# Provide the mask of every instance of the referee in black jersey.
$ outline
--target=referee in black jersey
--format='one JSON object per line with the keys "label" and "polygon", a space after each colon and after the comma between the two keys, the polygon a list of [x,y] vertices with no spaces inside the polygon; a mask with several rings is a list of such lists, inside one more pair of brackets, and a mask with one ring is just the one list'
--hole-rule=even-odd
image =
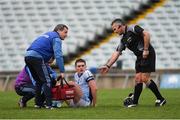
{"label": "referee in black jersey", "polygon": [[142,28],[138,25],[132,25],[128,26],[120,19],[114,19],[111,24],[113,32],[117,34],[122,35],[122,37],[118,46],[116,50],[112,55],[111,57],[105,65],[99,68],[101,73],[103,74],[108,72],[111,67],[122,53],[122,51],[126,49],[127,48],[132,51],[137,58],[135,66],[136,73],[135,78],[135,82],[134,93],[133,102],[128,105],[127,107],[135,107],[138,105],[138,101],[143,88],[143,83],[145,83],[149,89],[153,92],[157,99],[155,102],[155,106],[163,106],[166,102],[166,101],[159,91],[157,86],[156,84],[150,77],[151,72],[155,72],[155,60],[156,58],[155,51],[151,44],[150,43],[150,37],[149,33]]}

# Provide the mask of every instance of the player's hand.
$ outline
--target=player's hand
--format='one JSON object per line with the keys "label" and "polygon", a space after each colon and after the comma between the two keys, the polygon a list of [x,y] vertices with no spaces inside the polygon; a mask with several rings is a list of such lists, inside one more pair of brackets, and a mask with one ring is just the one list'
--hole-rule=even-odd
{"label": "player's hand", "polygon": [[143,53],[143,58],[147,59],[145,58],[147,58],[149,54],[149,50],[144,50]]}
{"label": "player's hand", "polygon": [[60,73],[61,78],[65,78],[65,74],[64,73]]}
{"label": "player's hand", "polygon": [[96,107],[96,104],[94,103],[93,102],[92,107]]}
{"label": "player's hand", "polygon": [[99,70],[101,74],[105,74],[109,71],[109,67],[105,65],[100,67],[99,66]]}

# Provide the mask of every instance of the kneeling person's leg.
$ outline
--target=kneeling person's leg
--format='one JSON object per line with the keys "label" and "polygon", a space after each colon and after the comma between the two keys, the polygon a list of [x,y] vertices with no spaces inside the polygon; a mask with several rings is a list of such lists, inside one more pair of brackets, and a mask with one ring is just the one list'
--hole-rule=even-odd
{"label": "kneeling person's leg", "polygon": [[28,84],[30,85],[26,85],[22,88],[23,98],[22,96],[22,101],[26,103],[28,101],[34,97],[35,95],[35,86]]}

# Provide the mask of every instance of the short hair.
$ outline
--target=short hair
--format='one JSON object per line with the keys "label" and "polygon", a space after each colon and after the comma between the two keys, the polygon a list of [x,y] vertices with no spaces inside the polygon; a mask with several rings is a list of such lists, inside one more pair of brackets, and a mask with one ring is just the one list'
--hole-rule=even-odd
{"label": "short hair", "polygon": [[86,66],[86,61],[83,59],[77,59],[75,62],[75,66],[76,66],[78,62],[82,62],[85,63]]}
{"label": "short hair", "polygon": [[111,24],[111,26],[115,23],[117,23],[121,25],[125,25],[125,23],[122,19],[118,18],[116,19],[114,19]]}
{"label": "short hair", "polygon": [[66,25],[62,24],[58,24],[54,29],[53,31],[57,32],[58,30],[63,31],[65,27],[67,30],[68,28]]}

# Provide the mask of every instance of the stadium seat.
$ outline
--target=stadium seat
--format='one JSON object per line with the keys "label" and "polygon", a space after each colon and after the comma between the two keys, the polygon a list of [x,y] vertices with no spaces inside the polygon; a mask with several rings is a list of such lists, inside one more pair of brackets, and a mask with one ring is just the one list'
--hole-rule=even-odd
{"label": "stadium seat", "polygon": [[[146,4],[150,0],[138,0],[134,1],[122,0],[89,0],[91,1],[83,0],[16,0],[0,0],[0,7],[1,8],[0,15],[0,30],[1,34],[0,43],[2,50],[0,51],[0,55],[5,56],[5,57],[0,58],[0,61],[7,59],[6,62],[1,62],[0,71],[7,70],[21,70],[24,64],[22,64],[25,51],[27,48],[38,35],[50,30],[52,30],[55,25],[61,23],[69,25],[69,35],[67,39],[63,43],[63,53],[66,55],[76,52],[77,48],[87,45],[87,41],[92,42],[97,34],[103,34],[105,28],[110,28],[111,21],[115,18],[120,18],[125,15],[129,15],[132,10],[138,10],[141,4]],[[170,67],[175,68],[180,65],[179,58],[180,45],[179,39],[180,21],[179,13],[180,9],[180,1],[176,0],[172,0],[166,2],[164,6],[156,8],[154,12],[149,14],[145,19],[140,20],[137,24],[141,25],[151,33],[151,40],[157,52],[157,67],[158,69]],[[113,37],[110,41],[102,45],[94,50],[88,54],[81,57],[85,58],[89,67],[93,67],[101,65],[111,56],[111,54],[116,48],[119,43],[119,37]],[[122,67],[124,69],[134,69],[134,65],[133,63],[135,60],[131,52],[127,52],[120,58],[124,63]],[[67,66],[68,70],[74,69],[74,64],[73,63]],[[167,59],[164,58],[167,52],[171,56]],[[172,49],[173,48],[172,52],[168,52],[168,49]],[[12,64],[16,61],[17,65]],[[178,64],[175,66],[172,62]],[[172,33],[168,32],[172,30]],[[8,59],[12,58],[12,60]],[[8,55],[1,55],[6,54]]]}

